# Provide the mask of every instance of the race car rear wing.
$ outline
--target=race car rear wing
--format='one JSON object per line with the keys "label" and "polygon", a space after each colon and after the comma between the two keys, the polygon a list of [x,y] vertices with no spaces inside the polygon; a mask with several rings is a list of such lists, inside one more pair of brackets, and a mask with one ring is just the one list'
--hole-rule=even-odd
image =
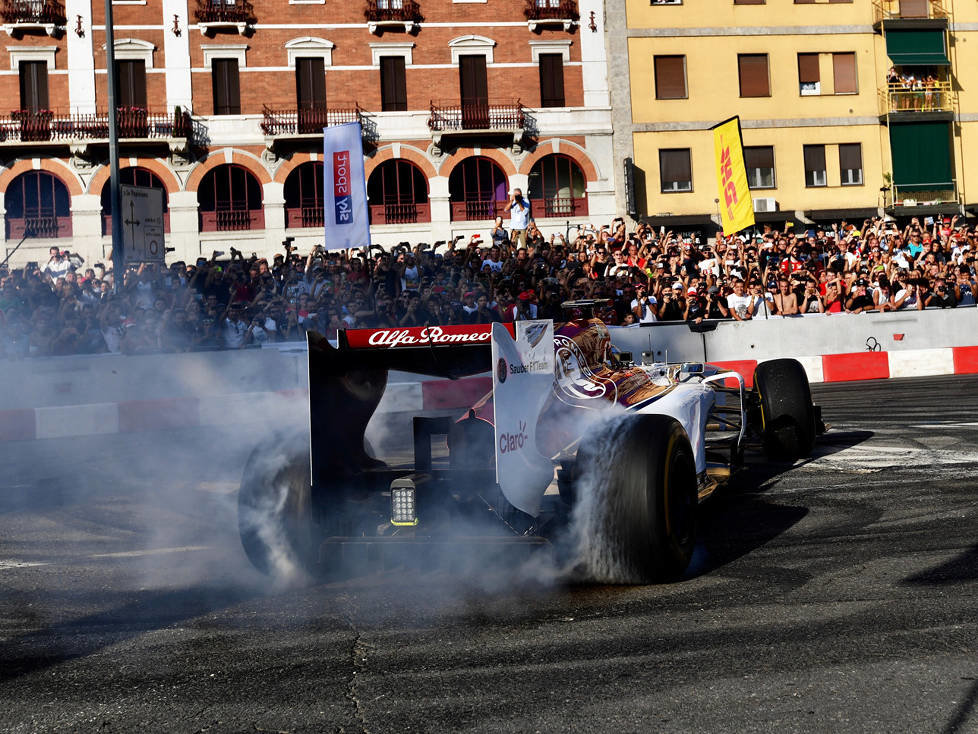
{"label": "race car rear wing", "polygon": [[[333,347],[324,336],[313,331],[307,332],[309,371],[311,464],[313,481],[351,475],[377,464],[364,450],[364,436],[367,426],[386,389],[388,372],[394,370],[453,379],[487,372],[491,365],[492,324],[387,329],[356,329],[338,331],[337,347]],[[516,333],[512,324],[504,325],[511,333]]]}

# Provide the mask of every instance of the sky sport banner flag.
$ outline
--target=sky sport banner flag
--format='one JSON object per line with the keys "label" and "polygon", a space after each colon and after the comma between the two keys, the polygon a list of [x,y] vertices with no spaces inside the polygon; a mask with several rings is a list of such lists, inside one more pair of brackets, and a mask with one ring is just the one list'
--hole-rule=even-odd
{"label": "sky sport banner flag", "polygon": [[358,122],[324,128],[324,199],[325,249],[331,250],[370,246],[370,239],[361,126]]}
{"label": "sky sport banner flag", "polygon": [[742,140],[739,117],[735,116],[713,127],[719,196],[719,205],[724,236],[728,236],[755,224],[752,198],[749,188],[743,154]]}

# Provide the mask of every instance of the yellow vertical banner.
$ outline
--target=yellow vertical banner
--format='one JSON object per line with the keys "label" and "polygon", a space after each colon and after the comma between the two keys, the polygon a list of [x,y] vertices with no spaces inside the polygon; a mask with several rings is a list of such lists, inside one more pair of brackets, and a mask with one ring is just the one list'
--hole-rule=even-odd
{"label": "yellow vertical banner", "polygon": [[744,160],[739,117],[735,116],[713,127],[719,196],[719,205],[724,236],[732,234],[755,224],[752,198],[749,188]]}

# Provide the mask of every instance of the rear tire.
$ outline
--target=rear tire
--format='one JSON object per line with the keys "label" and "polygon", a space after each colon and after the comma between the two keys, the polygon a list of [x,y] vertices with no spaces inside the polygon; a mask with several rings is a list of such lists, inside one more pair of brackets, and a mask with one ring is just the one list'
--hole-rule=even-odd
{"label": "rear tire", "polygon": [[633,584],[666,581],[680,577],[689,565],[694,547],[696,530],[697,482],[694,454],[682,424],[671,416],[629,414],[606,422],[584,440],[578,453],[579,472],[573,521],[576,532],[578,568],[590,581]]}
{"label": "rear tire", "polygon": [[310,473],[308,450],[305,446],[286,452],[281,449],[285,442],[279,441],[256,449],[248,459],[239,493],[239,530],[243,548],[251,563],[262,573],[286,580],[300,580],[316,573],[318,556],[318,534],[311,507]]}
{"label": "rear tire", "polygon": [[793,359],[777,359],[758,364],[754,373],[754,387],[757,392],[761,409],[761,435],[766,453],[773,461],[792,461],[809,456],[814,448],[816,432],[816,421],[809,383],[804,369],[798,361]]}

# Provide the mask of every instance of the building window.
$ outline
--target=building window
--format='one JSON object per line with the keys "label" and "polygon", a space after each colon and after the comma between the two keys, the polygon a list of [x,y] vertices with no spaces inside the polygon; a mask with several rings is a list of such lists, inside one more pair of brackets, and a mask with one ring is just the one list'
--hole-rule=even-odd
{"label": "building window", "polygon": [[394,224],[411,224],[421,222],[430,222],[430,205],[428,199],[428,182],[422,170],[410,162],[402,159],[387,160],[378,166],[371,174],[368,180],[367,187],[370,221],[373,225]]}
{"label": "building window", "polygon": [[799,89],[801,96],[816,96],[821,94],[819,55],[818,53],[799,53],[797,56],[798,63]]}
{"label": "building window", "polygon": [[407,111],[406,86],[406,71],[405,60],[403,56],[384,56],[379,59],[380,65],[382,111]]}
{"label": "building window", "polygon": [[768,54],[739,54],[738,59],[738,66],[741,97],[770,97],[770,90],[768,68]]}
{"label": "building window", "polygon": [[46,61],[20,61],[18,66],[20,87],[20,109],[35,113],[49,108],[48,93],[48,70]]}
{"label": "building window", "polygon": [[545,156],[535,163],[528,177],[527,195],[530,201],[532,215],[539,218],[584,216],[588,215],[586,195],[586,180],[582,170],[575,160],[564,154],[551,154]]}
{"label": "building window", "polygon": [[664,149],[659,151],[659,160],[661,191],[663,193],[688,192],[692,191],[690,149]]}
{"label": "building window", "polygon": [[832,53],[833,62],[834,88],[834,94],[858,94],[858,88],[855,53]]}
{"label": "building window", "polygon": [[70,203],[70,196],[66,185],[54,175],[44,171],[29,171],[16,177],[7,188],[4,203],[6,211],[7,240],[18,240],[23,237],[52,238],[70,237],[72,233]]}
{"label": "building window", "polygon": [[223,164],[205,174],[198,190],[198,204],[201,220],[201,231],[231,231],[264,229],[264,219],[262,207],[262,188],[256,176],[242,166],[234,164]]}
{"label": "building window", "polygon": [[146,109],[147,101],[145,61],[139,60],[121,60],[116,62],[117,87],[118,93],[117,108],[131,108]]}
{"label": "building window", "polygon": [[748,181],[750,189],[768,189],[775,188],[774,146],[755,146],[753,147],[744,147],[744,158]]}
{"label": "building window", "polygon": [[827,185],[825,155],[825,145],[804,145],[803,150],[806,187],[823,187]]}
{"label": "building window", "polygon": [[240,94],[238,60],[234,58],[216,58],[211,61],[214,115],[236,115],[241,113],[240,106]]}
{"label": "building window", "polygon": [[657,5],[682,5],[682,0],[650,0],[650,5],[654,6]]}
{"label": "building window", "polygon": [[284,193],[286,213],[286,228],[324,227],[324,203],[322,187],[324,176],[323,162],[316,161],[301,164],[287,176],[284,186]]}
{"label": "building window", "polygon": [[565,107],[563,60],[563,55],[558,53],[540,53],[539,58],[539,72],[541,96],[541,107],[545,108],[552,107]]}
{"label": "building window", "polygon": [[492,220],[495,216],[504,215],[504,207],[507,201],[508,181],[502,169],[491,159],[479,156],[474,156],[465,159],[453,168],[449,177],[449,186],[451,217],[452,221]]}
{"label": "building window", "polygon": [[765,4],[766,0],[734,0],[734,5],[761,5]]}
{"label": "building window", "polygon": [[323,59],[318,57],[296,58],[296,95],[298,110],[326,110],[325,68]]}
{"label": "building window", "polygon": [[841,179],[842,186],[863,185],[862,167],[861,144],[856,143],[854,144],[839,144],[839,155]]}
{"label": "building window", "polygon": [[654,56],[654,70],[655,98],[660,100],[673,99],[687,99],[685,56],[679,55],[671,55],[669,56]]}

